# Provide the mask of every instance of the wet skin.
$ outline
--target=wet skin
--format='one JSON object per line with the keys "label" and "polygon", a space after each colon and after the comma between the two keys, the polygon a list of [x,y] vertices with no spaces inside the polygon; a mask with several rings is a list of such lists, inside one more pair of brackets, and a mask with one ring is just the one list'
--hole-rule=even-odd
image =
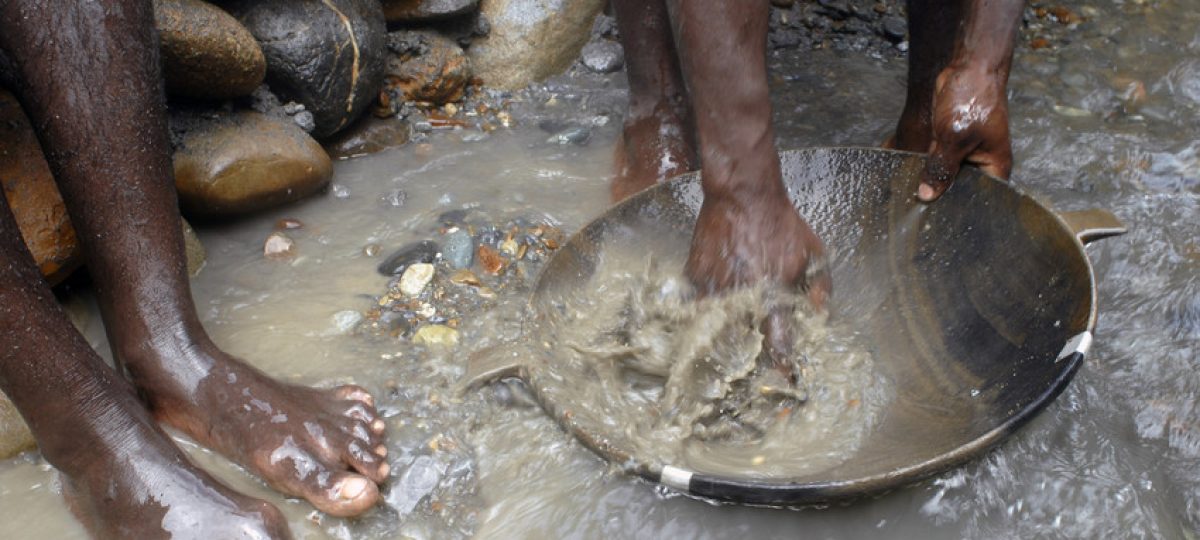
{"label": "wet skin", "polygon": [[30,425],[43,455],[62,473],[74,511],[97,537],[162,538],[283,538],[289,535],[279,512],[269,504],[234,493],[188,462],[154,421],[171,426],[241,464],[284,493],[306,498],[318,509],[339,516],[357,515],[375,505],[388,470],[382,440],[384,427],[366,390],[353,386],[319,390],[282,384],[216,348],[199,322],[190,293],[167,139],[165,112],[150,2],[76,2],[0,0],[0,46],[11,76],[5,77],[31,118],[84,249],[115,359],[128,380],[109,369],[63,315],[22,241],[6,201],[0,207],[0,385]]}
{"label": "wet skin", "polygon": [[[823,307],[832,289],[821,242],[790,202],[782,182],[771,117],[766,68],[767,3],[759,0],[613,0],[625,51],[630,88],[630,108],[619,147],[612,193],[616,201],[692,166],[699,159],[704,197],[684,273],[704,295],[764,280],[806,289],[814,306]],[[962,162],[979,165],[989,172],[1006,178],[1011,166],[1005,88],[1022,2],[1018,0],[909,0],[913,42],[907,103],[895,136],[887,146],[932,154],[918,196],[932,202],[948,187]],[[794,380],[785,305],[764,323],[767,349],[778,368]]]}

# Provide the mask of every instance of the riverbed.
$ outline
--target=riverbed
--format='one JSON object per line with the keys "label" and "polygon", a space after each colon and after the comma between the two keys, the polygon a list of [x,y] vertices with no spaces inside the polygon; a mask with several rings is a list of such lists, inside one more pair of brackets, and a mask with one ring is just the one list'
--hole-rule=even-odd
{"label": "riverbed", "polygon": [[[1087,247],[1098,281],[1100,314],[1095,344],[1074,381],[1040,416],[986,457],[915,486],[843,507],[799,511],[712,505],[683,497],[615,471],[548,420],[519,383],[500,383],[462,397],[454,393],[469,353],[517,334],[524,288],[518,284],[500,293],[492,308],[462,321],[457,349],[416,346],[406,340],[339,328],[334,313],[370,310],[389,283],[374,268],[391,249],[437,235],[441,214],[466,208],[503,219],[529,218],[572,232],[603,211],[625,93],[622,73],[558,78],[518,106],[517,125],[485,135],[468,131],[434,131],[427,141],[340,162],[330,191],[307,201],[246,220],[198,231],[210,257],[193,286],[201,316],[219,345],[277,377],[310,385],[354,381],[372,390],[388,423],[393,476],[381,506],[357,521],[323,517],[302,501],[284,499],[222,459],[181,439],[196,460],[236,488],[271,501],[285,511],[298,538],[777,538],[798,536],[837,538],[1196,538],[1200,523],[1200,162],[1200,16],[1187,1],[1129,2],[1068,3],[1085,20],[1072,29],[1050,20],[1024,32],[1009,88],[1015,163],[1012,181],[1058,210],[1106,207],[1123,220],[1131,232]],[[779,50],[770,59],[780,148],[877,144],[888,136],[903,103],[904,57],[850,52]],[[0,538],[85,538],[58,494],[55,473],[33,452],[0,464]],[[298,254],[286,262],[262,257],[262,244],[280,218],[298,218],[305,227],[290,232]],[[100,323],[84,291],[67,302],[91,342],[107,355]],[[565,125],[588,127],[585,145],[553,137]],[[1044,34],[1050,46],[1033,49],[1030,42]],[[371,244],[382,246],[380,256],[367,256]]]}

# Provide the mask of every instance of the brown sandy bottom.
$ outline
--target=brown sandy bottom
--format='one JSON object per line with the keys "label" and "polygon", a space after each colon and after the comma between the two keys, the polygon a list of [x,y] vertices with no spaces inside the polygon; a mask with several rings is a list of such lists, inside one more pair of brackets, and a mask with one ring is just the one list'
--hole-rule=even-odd
{"label": "brown sandy bottom", "polygon": [[[592,432],[613,436],[617,445],[630,449],[639,460],[684,467],[700,472],[740,477],[785,479],[807,475],[837,466],[853,455],[874,426],[887,396],[881,377],[876,374],[870,344],[851,322],[812,311],[803,295],[765,287],[746,288],[724,295],[698,300],[676,265],[662,264],[653,256],[607,252],[587,290],[596,293],[574,296],[551,324],[555,338],[555,371],[564,388],[545,388],[546,392],[579,405],[575,420]],[[775,366],[764,349],[761,324],[773,306],[794,306],[793,358],[788,370]],[[789,371],[800,376],[793,384],[785,374]]]}

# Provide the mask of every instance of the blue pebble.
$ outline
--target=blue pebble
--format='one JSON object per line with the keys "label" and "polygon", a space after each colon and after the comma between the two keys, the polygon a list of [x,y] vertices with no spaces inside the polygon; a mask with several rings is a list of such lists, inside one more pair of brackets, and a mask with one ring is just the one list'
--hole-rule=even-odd
{"label": "blue pebble", "polygon": [[457,269],[467,268],[471,266],[473,262],[474,250],[474,243],[469,233],[463,229],[459,229],[454,232],[447,235],[444,242],[442,250],[443,258],[453,267]]}

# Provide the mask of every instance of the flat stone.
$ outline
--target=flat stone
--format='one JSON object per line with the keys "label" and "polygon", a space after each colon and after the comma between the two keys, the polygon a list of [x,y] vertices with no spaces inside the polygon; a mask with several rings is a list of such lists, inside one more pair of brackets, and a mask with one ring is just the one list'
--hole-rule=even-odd
{"label": "flat stone", "polygon": [[385,17],[388,22],[415,22],[446,19],[461,16],[473,12],[479,4],[479,0],[382,0],[382,5]]}
{"label": "flat stone", "polygon": [[326,137],[350,125],[377,97],[383,81],[386,26],[378,0],[236,0],[223,4],[255,37],[263,51],[267,64],[266,79],[272,90],[284,99],[301,103],[313,116],[315,126],[312,133],[317,137]]}
{"label": "flat stone", "polygon": [[423,101],[439,105],[460,101],[471,77],[470,63],[462,48],[452,39],[432,30],[391,32],[388,36],[390,53],[385,70],[386,89],[400,101]]}
{"label": "flat stone", "polygon": [[429,325],[419,328],[413,336],[412,341],[417,344],[452,347],[457,345],[459,340],[459,333],[457,330],[444,325]]}
{"label": "flat stone", "polygon": [[480,12],[490,25],[490,33],[472,42],[468,51],[472,64],[472,69],[488,86],[509,90],[515,90],[562,72],[578,58],[581,50],[590,37],[593,21],[605,4],[604,0],[490,0],[480,5]]}
{"label": "flat stone", "polygon": [[31,124],[14,97],[0,88],[0,183],[24,240],[43,276],[52,284],[57,284],[82,263],[82,253],[65,207]]}
{"label": "flat stone", "polygon": [[328,183],[332,175],[332,165],[328,156],[318,143],[295,124],[253,112],[246,111],[232,114],[200,115],[176,114],[171,125],[176,132],[177,147],[174,156],[175,179],[182,210],[189,215],[208,217],[240,215],[276,206],[303,198],[318,191]]}
{"label": "flat stone", "polygon": [[460,228],[446,236],[442,252],[445,259],[453,268],[460,269],[468,268],[472,265],[474,257],[474,242],[471,236],[465,229]]}
{"label": "flat stone", "polygon": [[391,507],[402,517],[411,513],[421,501],[427,498],[439,484],[444,474],[445,466],[429,455],[419,455],[413,461],[392,486],[385,497],[385,502]]}
{"label": "flat stone", "polygon": [[433,265],[428,263],[417,263],[409,266],[402,274],[399,284],[399,288],[401,292],[408,296],[413,297],[420,295],[431,281],[435,273],[435,269]]}
{"label": "flat stone", "polygon": [[377,269],[383,275],[400,275],[411,265],[417,263],[431,263],[435,261],[439,250],[438,244],[430,240],[425,240],[403,246],[382,262]]}
{"label": "flat stone", "polygon": [[253,35],[232,16],[215,6],[200,0],[154,0],[155,24],[159,32],[162,67],[167,92],[174,95],[200,98],[223,99],[249,95],[263,82],[266,71],[266,60]]}

